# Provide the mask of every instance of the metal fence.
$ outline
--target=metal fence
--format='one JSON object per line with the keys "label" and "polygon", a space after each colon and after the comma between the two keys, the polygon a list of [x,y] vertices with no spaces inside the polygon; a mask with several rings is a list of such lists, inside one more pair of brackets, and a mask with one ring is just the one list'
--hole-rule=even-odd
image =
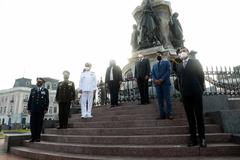
{"label": "metal fence", "polygon": [[[223,67],[206,67],[205,72],[204,70],[205,78],[205,89],[204,94],[205,96],[216,95],[240,96],[240,66],[239,68]],[[137,86],[137,82],[133,79],[125,79],[122,84],[120,88],[119,95],[119,103],[124,103],[135,102],[140,101],[140,96],[139,91]],[[108,90],[104,82],[100,81],[98,85],[98,96],[97,105],[105,105],[110,103],[110,95]],[[176,75],[173,73],[170,78],[173,85],[171,85],[171,94],[173,98],[178,98],[181,96],[179,91],[176,89],[178,84]],[[154,99],[156,98],[156,94],[154,85],[151,79],[149,79],[149,97],[150,99]]]}
{"label": "metal fence", "polygon": [[[137,83],[134,79],[125,79],[122,83],[120,87],[119,96],[119,103],[123,103],[140,102],[140,93],[138,88]],[[97,105],[105,105],[110,103],[110,94],[108,89],[103,81],[100,81],[98,85],[98,96]],[[149,99],[152,100],[156,98],[155,86],[154,85],[152,79],[149,79],[148,85],[149,93]],[[172,84],[171,91],[171,95],[174,97],[180,97],[180,93],[175,89],[173,85]],[[172,83],[174,83],[174,81],[178,78],[174,75],[176,74],[172,74],[170,80],[171,78]]]}
{"label": "metal fence", "polygon": [[205,75],[205,83],[206,89],[204,95],[226,95],[235,96],[240,95],[240,68],[234,67],[236,68],[228,67],[206,67],[206,69],[204,73]]}

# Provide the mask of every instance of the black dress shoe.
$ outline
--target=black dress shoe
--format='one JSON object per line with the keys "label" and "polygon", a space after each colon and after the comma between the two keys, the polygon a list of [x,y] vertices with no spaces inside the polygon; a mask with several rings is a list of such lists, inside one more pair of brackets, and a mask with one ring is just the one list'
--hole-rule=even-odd
{"label": "black dress shoe", "polygon": [[198,144],[197,140],[190,140],[188,144],[188,148],[189,147],[197,146]]}
{"label": "black dress shoe", "polygon": [[165,116],[161,116],[155,119],[158,120],[163,120],[167,118]]}
{"label": "black dress shoe", "polygon": [[207,147],[207,144],[205,139],[201,139],[200,142],[200,147],[205,148]]}
{"label": "black dress shoe", "polygon": [[172,115],[168,115],[166,118],[170,120],[173,120],[173,116]]}
{"label": "black dress shoe", "polygon": [[61,126],[57,127],[57,129],[63,129],[63,127],[59,127]]}
{"label": "black dress shoe", "polygon": [[35,142],[40,142],[40,139],[36,139]]}
{"label": "black dress shoe", "polygon": [[36,139],[32,139],[28,141],[31,143],[36,141],[34,140]]}

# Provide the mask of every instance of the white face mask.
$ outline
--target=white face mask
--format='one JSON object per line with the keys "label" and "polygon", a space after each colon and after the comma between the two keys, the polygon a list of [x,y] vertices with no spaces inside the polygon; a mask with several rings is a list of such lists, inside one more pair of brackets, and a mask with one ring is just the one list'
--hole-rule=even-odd
{"label": "white face mask", "polygon": [[90,70],[90,67],[85,67],[85,70],[88,71]]}
{"label": "white face mask", "polygon": [[187,52],[183,52],[180,54],[180,58],[183,60],[187,58],[188,57],[188,53]]}

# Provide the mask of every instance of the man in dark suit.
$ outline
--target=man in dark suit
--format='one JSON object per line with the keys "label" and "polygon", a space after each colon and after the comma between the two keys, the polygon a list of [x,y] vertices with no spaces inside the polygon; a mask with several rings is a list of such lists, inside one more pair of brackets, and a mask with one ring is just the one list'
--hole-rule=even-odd
{"label": "man in dark suit", "polygon": [[118,106],[118,94],[120,87],[121,82],[123,81],[122,76],[122,72],[119,66],[117,66],[115,60],[111,60],[110,62],[110,66],[107,68],[105,78],[105,83],[106,83],[108,87],[110,92],[111,106],[112,107]]}
{"label": "man in dark suit", "polygon": [[148,86],[148,81],[150,74],[150,63],[148,59],[146,58],[144,58],[143,54],[139,54],[138,56],[139,60],[136,62],[135,67],[135,71],[134,75],[137,81],[138,86],[140,94],[141,102],[142,105],[147,104],[149,104]]}
{"label": "man in dark suit", "polygon": [[[167,52],[157,52],[160,54],[157,59],[161,59],[160,61],[153,65],[152,72],[152,78],[155,85],[158,101],[159,109],[160,113],[160,117],[156,119],[173,119],[172,114],[172,105],[170,93],[171,85],[170,79],[171,69],[171,65],[167,58],[168,58],[169,53]],[[164,102],[166,102],[166,110],[164,107]]]}
{"label": "man in dark suit", "polygon": [[202,96],[204,89],[204,73],[202,67],[200,63],[197,59],[189,59],[189,52],[187,48],[182,48],[179,52],[180,58],[182,59],[182,63],[179,64],[177,73],[180,81],[180,89],[186,114],[189,125],[190,136],[190,141],[188,145],[189,146],[194,146],[198,145],[197,137],[196,135],[198,129],[198,134],[200,141],[200,147],[206,147],[205,132],[204,120],[203,111]]}
{"label": "man in dark suit", "polygon": [[57,88],[56,97],[56,101],[58,102],[59,108],[59,125],[58,129],[67,128],[68,126],[68,119],[70,110],[71,102],[75,100],[75,89],[74,82],[70,81],[69,82],[69,78],[70,72],[69,71],[65,71],[63,72],[64,80],[60,82],[59,83]]}
{"label": "man in dark suit", "polygon": [[44,114],[48,111],[49,101],[49,94],[47,89],[42,86],[44,82],[45,82],[43,78],[37,78],[37,86],[32,89],[29,97],[28,106],[28,112],[30,115],[30,124],[32,140],[31,138],[30,142],[40,142],[40,135],[42,130]]}

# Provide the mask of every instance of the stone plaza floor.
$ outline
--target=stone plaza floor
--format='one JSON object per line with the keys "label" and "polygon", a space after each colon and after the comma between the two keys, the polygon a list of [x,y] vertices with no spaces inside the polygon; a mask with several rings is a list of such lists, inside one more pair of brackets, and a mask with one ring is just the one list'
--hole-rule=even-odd
{"label": "stone plaza floor", "polygon": [[4,139],[0,139],[0,160],[30,160],[25,158],[20,158],[15,156],[4,153],[3,149],[4,145]]}

